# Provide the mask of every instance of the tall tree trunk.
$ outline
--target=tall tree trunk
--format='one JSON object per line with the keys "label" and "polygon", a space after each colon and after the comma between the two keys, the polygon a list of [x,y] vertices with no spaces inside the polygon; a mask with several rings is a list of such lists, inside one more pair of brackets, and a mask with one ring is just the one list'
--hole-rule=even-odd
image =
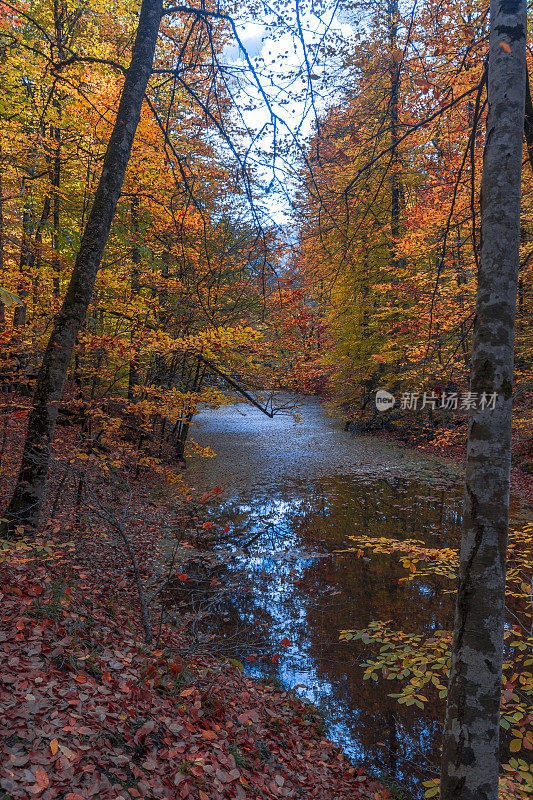
{"label": "tall tree trunk", "polygon": [[[401,231],[401,210],[404,191],[400,176],[400,161],[398,153],[399,133],[399,112],[401,59],[398,55],[397,44],[398,28],[398,0],[389,0],[387,13],[389,30],[390,64],[389,68],[391,82],[388,114],[389,118],[392,175],[391,184],[391,223],[392,247],[394,252],[397,240]],[[399,263],[394,255],[392,262],[393,267]]]}
{"label": "tall tree trunk", "polygon": [[[184,418],[179,422],[179,430],[175,445],[175,455],[181,461],[183,466],[185,466],[185,447],[190,427],[191,422],[196,412],[197,404],[191,400],[187,411]],[[200,357],[198,359],[192,385],[188,379],[185,387],[185,391],[192,393],[198,392],[201,388],[207,367]]]}
{"label": "tall tree trunk", "polygon": [[50,196],[47,194],[45,198],[41,217],[36,229],[28,266],[33,274],[32,282],[33,302],[34,310],[37,306],[37,295],[40,279],[40,275],[42,264],[42,252],[43,230],[50,213]]}
{"label": "tall tree trunk", "polygon": [[509,508],[514,339],[520,235],[520,196],[526,72],[525,54],[526,0],[491,0],[491,21],[488,87],[489,106],[482,183],[482,241],[472,353],[471,390],[479,395],[497,393],[498,397],[495,410],[478,408],[471,413],[468,440],[464,518],[451,666],[443,747],[441,779],[441,800],[498,800],[498,753],[505,600],[505,572]]}
{"label": "tall tree trunk", "polygon": [[533,169],[533,100],[532,102],[529,74],[526,69],[526,93],[525,104],[524,127],[524,132],[529,160],[532,171]]}
{"label": "tall tree trunk", "polygon": [[[140,282],[139,267],[141,260],[141,255],[139,245],[139,200],[136,194],[132,199],[130,208],[131,214],[131,224],[132,246],[131,254],[132,258],[131,293],[131,298],[133,302],[138,295],[140,290]],[[133,358],[129,364],[128,389],[128,399],[132,400],[134,396],[134,390],[138,381],[136,364]],[[134,333],[134,327],[132,327],[130,341],[133,341]]]}
{"label": "tall tree trunk", "polygon": [[114,127],[111,134],[92,208],[88,218],[68,288],[62,306],[55,319],[54,326],[38,375],[33,404],[30,413],[20,472],[12,498],[5,515],[12,526],[17,523],[33,529],[37,526],[41,512],[50,460],[51,446],[57,417],[58,407],[77,335],[84,321],[120,194],[140,115],[144,96],[152,66],[162,12],[162,0],[143,0],[130,66],[127,71]]}
{"label": "tall tree trunk", "polygon": [[23,302],[22,304],[15,307],[14,311],[13,324],[15,328],[22,327],[26,324],[26,298],[28,293],[26,285],[26,279],[25,275],[29,263],[31,252],[31,222],[32,212],[29,198],[26,196],[22,217],[21,244],[20,250],[19,265],[20,275],[17,287],[17,293]]}
{"label": "tall tree trunk", "polygon": [[[51,127],[51,134],[56,142],[50,175],[52,188],[53,208],[52,253],[53,294],[55,298],[59,298],[60,292],[60,265],[59,242],[60,208],[61,149],[61,131],[59,124],[61,117],[61,104],[58,97],[53,97],[52,106],[57,112],[57,124]],[[63,23],[66,10],[60,0],[54,0],[54,12],[55,44],[58,60],[62,60],[64,56],[63,39]]]}
{"label": "tall tree trunk", "polygon": [[[61,269],[59,247],[60,205],[60,188],[61,166],[61,132],[59,127],[54,127],[54,135],[57,143],[54,155],[51,176],[53,203],[52,256],[53,292],[55,298],[59,298],[60,294],[60,271]],[[59,103],[55,100],[55,105],[59,110]]]}

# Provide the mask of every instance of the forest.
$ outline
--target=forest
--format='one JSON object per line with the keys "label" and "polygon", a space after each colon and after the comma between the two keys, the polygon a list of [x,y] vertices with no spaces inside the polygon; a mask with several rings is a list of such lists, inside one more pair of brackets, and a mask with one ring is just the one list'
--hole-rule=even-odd
{"label": "forest", "polygon": [[153,800],[277,800],[526,800],[533,792],[533,51],[527,0],[208,0],[175,4],[170,0],[0,0],[0,735],[0,800]]}

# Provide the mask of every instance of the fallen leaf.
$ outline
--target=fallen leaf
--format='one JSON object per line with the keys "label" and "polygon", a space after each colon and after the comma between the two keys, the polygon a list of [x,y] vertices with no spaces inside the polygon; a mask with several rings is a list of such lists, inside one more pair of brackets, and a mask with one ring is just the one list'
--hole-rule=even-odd
{"label": "fallen leaf", "polygon": [[62,753],[66,758],[70,760],[74,760],[76,757],[76,753],[71,750],[67,747],[61,744],[57,744]]}
{"label": "fallen leaf", "polygon": [[36,771],[36,781],[39,787],[43,790],[49,785],[49,779],[47,773],[39,766]]}

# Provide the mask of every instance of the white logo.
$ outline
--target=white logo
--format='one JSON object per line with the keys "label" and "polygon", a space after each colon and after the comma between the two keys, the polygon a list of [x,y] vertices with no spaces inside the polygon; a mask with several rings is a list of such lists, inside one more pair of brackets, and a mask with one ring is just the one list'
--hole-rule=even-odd
{"label": "white logo", "polygon": [[395,402],[394,396],[385,390],[377,390],[375,398],[375,404],[378,411],[385,411],[390,409],[394,406]]}

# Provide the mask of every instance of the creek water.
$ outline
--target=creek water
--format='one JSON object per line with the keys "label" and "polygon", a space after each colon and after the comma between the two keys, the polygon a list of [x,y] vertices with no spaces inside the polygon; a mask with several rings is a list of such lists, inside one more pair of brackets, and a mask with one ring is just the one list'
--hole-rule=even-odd
{"label": "creek water", "polygon": [[[196,416],[192,439],[216,452],[215,458],[191,458],[186,475],[187,482],[199,492],[221,486],[221,499],[209,509],[217,526],[230,525],[226,538],[235,547],[227,568],[244,574],[248,589],[245,600],[236,602],[239,620],[260,631],[267,645],[265,658],[244,637],[235,654],[250,674],[275,679],[313,703],[324,714],[326,734],[369,771],[402,788],[398,796],[423,797],[422,781],[437,775],[444,702],[430,694],[424,709],[399,704],[388,694],[399,690],[395,682],[363,680],[362,664],[372,653],[363,641],[339,642],[340,629],[363,629],[373,620],[390,621],[391,628],[422,634],[453,627],[453,586],[436,577],[399,583],[406,573],[397,556],[367,554],[363,559],[347,549],[354,548],[353,535],[422,540],[429,546],[445,547],[457,545],[461,525],[462,477],[460,468],[372,437],[352,437],[311,398],[292,398],[299,406],[294,413],[280,414],[271,419],[249,405],[239,403],[213,411],[206,409]],[[230,614],[230,628],[236,624]]]}

